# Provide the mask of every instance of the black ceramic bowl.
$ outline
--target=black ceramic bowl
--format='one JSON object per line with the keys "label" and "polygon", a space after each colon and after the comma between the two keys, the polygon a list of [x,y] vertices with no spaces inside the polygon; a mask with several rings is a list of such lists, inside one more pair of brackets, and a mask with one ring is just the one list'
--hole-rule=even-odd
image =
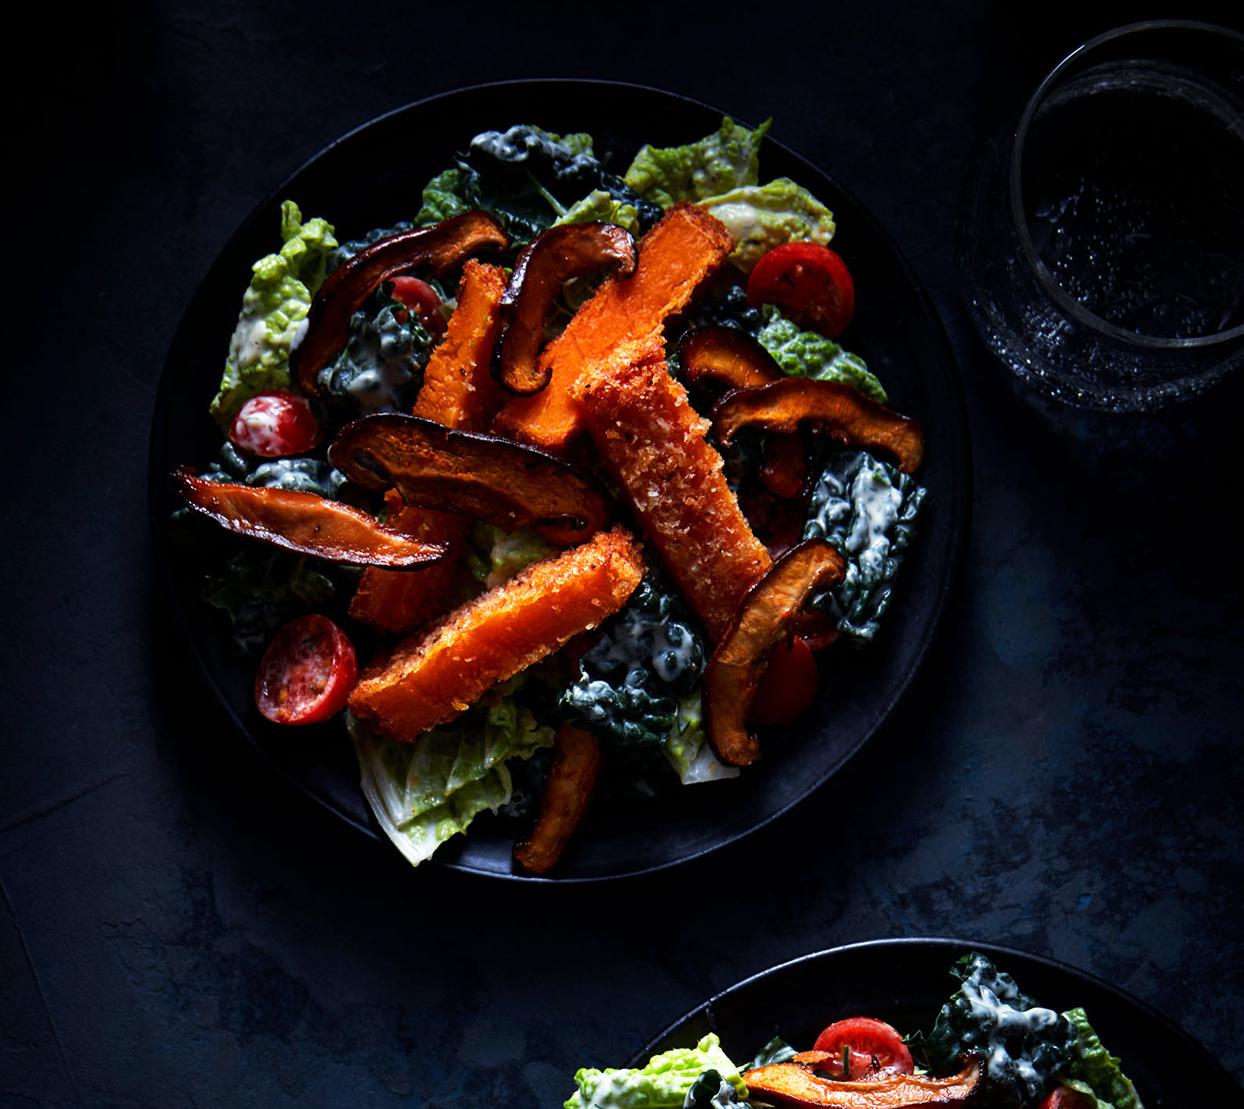
{"label": "black ceramic bowl", "polygon": [[[622,169],[643,142],[667,145],[691,141],[719,127],[722,111],[663,91],[608,82],[550,79],[483,85],[428,98],[372,121],[327,146],[259,205],[225,247],[198,289],[171,346],[157,398],[151,445],[150,506],[158,556],[174,611],[210,684],[243,733],[277,770],[351,826],[379,836],[361,793],[353,753],[339,725],[285,731],[261,718],[252,703],[253,666],[233,655],[221,616],[201,603],[201,569],[179,552],[165,523],[177,502],[167,475],[176,464],[204,465],[217,455],[219,434],[207,415],[253,260],[274,249],[280,200],[294,198],[306,216],[321,215],[333,222],[341,241],[413,215],[424,183],[479,131],[532,121],[556,132],[589,131],[609,164]],[[887,386],[895,408],[920,420],[927,438],[926,462],[919,476],[929,491],[923,523],[882,634],[867,652],[837,651],[829,657],[834,676],[812,713],[783,735],[767,737],[765,758],[735,781],[679,789],[668,800],[596,806],[552,881],[605,879],[663,868],[712,851],[764,825],[810,795],[875,733],[913,679],[943,614],[966,529],[971,469],[962,395],[946,336],[930,301],[895,245],[861,204],[825,174],[776,141],[766,140],[761,155],[762,179],[790,175],[832,208],[839,228],[833,246],[849,264],[856,282],[858,309],[844,343],[863,356]],[[437,861],[461,870],[511,877],[511,848],[523,825],[486,815],[437,854]]]}
{"label": "black ceramic bowl", "polygon": [[1060,1011],[1082,1006],[1108,1049],[1120,1058],[1123,1070],[1134,1083],[1147,1109],[1240,1105],[1244,1093],[1232,1076],[1197,1042],[1139,1000],[1097,978],[1060,963],[1013,950],[952,939],[896,939],[848,945],[810,955],[776,966],[734,985],[681,1018],[634,1056],[628,1066],[641,1066],[655,1053],[693,1044],[709,1032],[717,1032],[728,1055],[737,1062],[749,1058],[777,1033],[800,1050],[810,1048],[820,1030],[837,1019],[861,1015],[887,1020],[904,1033],[929,1028],[939,1008],[957,986],[948,971],[959,956],[973,950],[987,955],[1042,1005]]}

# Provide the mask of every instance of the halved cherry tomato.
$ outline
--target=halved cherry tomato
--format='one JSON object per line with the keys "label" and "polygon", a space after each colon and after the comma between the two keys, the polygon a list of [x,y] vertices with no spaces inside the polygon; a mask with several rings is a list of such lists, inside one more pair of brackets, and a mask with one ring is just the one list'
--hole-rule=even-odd
{"label": "halved cherry tomato", "polygon": [[748,301],[755,306],[774,304],[789,318],[802,327],[817,331],[831,339],[841,335],[853,316],[855,305],[854,284],[850,273],[840,256],[825,246],[811,242],[796,242],[779,245],[763,255],[750,274],[747,284]]}
{"label": "halved cherry tomato", "polygon": [[266,458],[281,458],[304,453],[316,445],[320,438],[320,427],[307,399],[290,391],[272,391],[257,394],[246,401],[239,410],[230,428],[229,438],[236,447],[253,455]]}
{"label": "halved cherry tomato", "polygon": [[433,287],[425,281],[413,276],[399,276],[391,279],[393,298],[414,311],[427,328],[435,334],[439,334],[446,329],[446,322],[440,311],[441,299]]}
{"label": "halved cherry tomato", "polygon": [[1059,1086],[1046,1095],[1040,1104],[1039,1109],[1096,1109],[1097,1102],[1095,1098],[1082,1092],[1063,1086]]}
{"label": "halved cherry tomato", "polygon": [[255,701],[261,713],[275,723],[291,725],[313,724],[328,719],[344,708],[357,676],[357,662],[354,648],[344,633],[334,622],[319,614],[308,614],[290,621],[276,635],[262,658],[255,680]]}
{"label": "halved cherry tomato", "polygon": [[748,715],[749,723],[763,727],[789,724],[802,715],[811,705],[817,691],[818,673],[816,661],[808,644],[797,636],[776,645],[771,650]]}
{"label": "halved cherry tomato", "polygon": [[[855,1017],[838,1021],[825,1028],[816,1040],[814,1050],[828,1052],[835,1060],[819,1068],[837,1079],[858,1079],[879,1071],[904,1074],[912,1073],[914,1069],[913,1059],[899,1032],[888,1023],[873,1018]],[[847,1058],[847,1074],[843,1073],[843,1057]]]}

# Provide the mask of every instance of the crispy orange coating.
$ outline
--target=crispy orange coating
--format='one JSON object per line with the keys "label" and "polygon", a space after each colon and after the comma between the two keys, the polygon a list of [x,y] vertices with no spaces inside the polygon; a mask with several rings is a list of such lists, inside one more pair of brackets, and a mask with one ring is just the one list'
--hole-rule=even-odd
{"label": "crispy orange coating", "polygon": [[564,723],[556,735],[554,760],[542,798],[539,816],[530,837],[514,849],[514,860],[529,873],[546,874],[556,866],[570,838],[583,819],[595,791],[602,757],[600,743],[592,733]]}
{"label": "crispy orange coating", "polygon": [[770,555],[752,531],[724,477],[722,458],[706,439],[708,424],[691,407],[685,389],[670,375],[656,348],[650,348],[647,358],[633,360],[618,356],[592,364],[575,385],[584,419],[604,465],[630,501],[646,535],[715,643],[727,630],[746,592],[770,567]]}
{"label": "crispy orange coating", "polygon": [[[473,431],[486,431],[504,396],[491,375],[490,364],[499,321],[498,311],[507,280],[503,269],[471,259],[465,264],[456,308],[449,321],[445,337],[430,356],[413,412],[449,427]],[[390,527],[428,543],[446,544],[447,555],[432,572],[415,575],[371,569],[364,572],[348,610],[354,618],[389,631],[407,631],[446,612],[458,595],[463,575],[461,557],[467,526],[460,517],[404,505],[396,494],[386,494]]]}
{"label": "crispy orange coating", "polygon": [[399,644],[387,665],[373,670],[358,683],[349,699],[350,710],[391,738],[411,742],[424,732],[459,715],[488,690],[554,652],[575,635],[592,628],[621,608],[638,584],[644,572],[643,554],[635,539],[619,527],[552,558],[532,564],[514,578],[466,603],[424,632]]}
{"label": "crispy orange coating", "polygon": [[720,266],[733,248],[733,238],[723,224],[693,204],[677,204],[640,240],[638,265],[633,275],[611,279],[578,311],[563,333],[541,353],[539,366],[551,368],[551,381],[538,394],[509,401],[497,417],[497,430],[554,453],[562,453],[583,426],[573,386],[586,369],[627,343],[660,336],[666,317],[684,308],[701,281]]}

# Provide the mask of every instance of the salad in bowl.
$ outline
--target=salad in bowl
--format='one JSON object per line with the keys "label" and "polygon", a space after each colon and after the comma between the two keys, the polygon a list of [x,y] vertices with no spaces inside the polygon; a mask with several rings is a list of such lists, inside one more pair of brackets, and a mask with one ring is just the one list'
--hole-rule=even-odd
{"label": "salad in bowl", "polygon": [[733,1062],[715,1032],[701,1037],[693,1046],[660,1052],[641,1067],[610,1069],[581,1068],[564,1109],[721,1109],[726,1106],[837,1107],[844,1109],[880,1109],[957,1104],[1005,1109],[1143,1109],[1139,1093],[1102,1042],[1083,1007],[1060,1012],[1042,1006],[984,954],[973,952],[963,955],[950,970],[959,986],[925,1028],[902,1031],[875,1015],[846,1015],[830,1021],[807,1050],[799,1050],[776,1035],[746,1063]]}
{"label": "salad in bowl", "polygon": [[640,794],[654,775],[702,789],[780,751],[780,731],[809,710],[822,668],[843,651],[869,648],[881,628],[924,502],[921,427],[890,407],[882,381],[839,341],[854,315],[855,283],[831,243],[835,218],[812,193],[788,177],[761,183],[758,159],[767,124],[751,130],[725,118],[717,132],[679,147],[644,147],[616,174],[595,153],[592,137],[523,124],[477,134],[426,184],[410,219],[340,237],[327,212],[307,219],[292,200],[282,205],[279,249],[255,262],[216,394],[203,400],[220,433],[219,455],[175,470],[184,541],[212,554],[202,596],[227,617],[238,650],[255,661],[254,703],[269,722],[290,729],[338,719],[357,756],[361,785],[377,824],[412,864],[420,864],[483,812],[509,812],[529,821],[513,863],[524,874],[552,873],[597,791],[631,786]]}

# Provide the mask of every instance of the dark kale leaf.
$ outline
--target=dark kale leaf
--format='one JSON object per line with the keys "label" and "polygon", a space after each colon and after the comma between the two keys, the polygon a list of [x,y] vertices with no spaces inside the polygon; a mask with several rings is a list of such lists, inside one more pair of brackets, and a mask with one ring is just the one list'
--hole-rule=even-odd
{"label": "dark kale leaf", "polygon": [[683,1103],[683,1109],[723,1109],[723,1107],[741,1104],[735,1087],[721,1076],[719,1072],[712,1068],[702,1073],[689,1089]]}
{"label": "dark kale leaf", "polygon": [[842,632],[864,640],[872,639],[890,602],[893,582],[915,531],[915,520],[927,492],[907,474],[861,450],[832,451],[812,492],[803,538],[827,538],[848,560],[845,580],[814,598],[812,604],[828,614]]}
{"label": "dark kale leaf", "polygon": [[224,564],[223,570],[208,576],[203,595],[206,603],[225,612],[231,621],[233,642],[242,654],[255,655],[263,648],[277,628],[290,619],[311,610],[322,610],[333,601],[337,590],[333,580],[314,563],[291,554],[251,545],[234,553]]}
{"label": "dark kale leaf", "polygon": [[709,302],[693,305],[684,315],[689,328],[698,328],[718,326],[738,329],[754,337],[759,333],[764,323],[761,311],[749,304],[744,286],[731,284],[719,298]]}
{"label": "dark kale leaf", "polygon": [[270,460],[251,458],[238,450],[227,440],[221,447],[218,461],[204,471],[203,476],[214,481],[245,484],[252,487],[273,488],[312,493],[330,499],[336,499],[346,481],[345,476],[325,461],[311,457],[299,457]]}
{"label": "dark kale leaf", "polygon": [[679,598],[649,575],[645,577],[625,607],[606,624],[598,642],[581,658],[579,678],[561,695],[560,708],[606,741],[619,746],[662,745],[676,721],[679,698],[691,691],[701,676],[705,659],[703,644]]}
{"label": "dark kale leaf", "polygon": [[352,412],[405,411],[411,407],[435,341],[416,315],[390,296],[391,286],[384,284],[369,300],[366,306],[351,318],[347,342],[337,359],[320,371],[319,380],[324,392]]}
{"label": "dark kale leaf", "polygon": [[1033,999],[1022,992],[1011,976],[998,970],[987,957],[974,952],[960,959],[950,973],[961,982],[960,988],[943,1006],[928,1037],[913,1037],[910,1044],[923,1063],[937,1074],[954,1070],[962,1053],[979,1053],[985,1068],[982,1089],[987,1104],[1014,1107],[1033,1104],[1041,1097],[1067,1063],[1073,1032],[1069,1023],[1055,1011],[1038,1007]]}
{"label": "dark kale leaf", "polygon": [[330,273],[342,263],[378,241],[411,229],[416,225],[410,221],[399,221],[393,227],[373,229],[360,238],[341,243],[329,253],[327,260],[327,272]]}
{"label": "dark kale leaf", "polygon": [[775,1035],[760,1050],[753,1059],[743,1070],[755,1069],[764,1066],[787,1062],[795,1056],[796,1050],[779,1035]]}

